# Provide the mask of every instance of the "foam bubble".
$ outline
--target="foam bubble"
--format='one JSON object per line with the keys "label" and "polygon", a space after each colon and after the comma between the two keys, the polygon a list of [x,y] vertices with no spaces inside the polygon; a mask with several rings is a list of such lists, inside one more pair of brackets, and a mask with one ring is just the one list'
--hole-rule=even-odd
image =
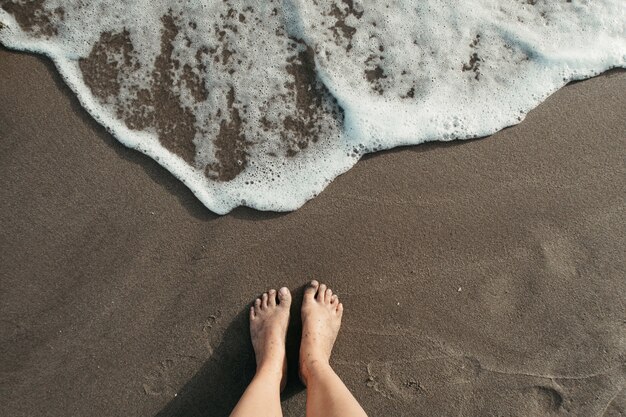
{"label": "foam bubble", "polygon": [[282,1],[191,1],[180,4],[161,0],[67,2],[59,0],[27,2],[8,0],[0,2],[0,41],[7,47],[46,54],[52,58],[63,77],[90,114],[124,144],[149,155],[184,182],[209,209],[224,214],[239,205],[278,211],[294,210],[319,193],[334,178],[354,165],[364,153],[427,141],[463,139],[486,135],[518,122],[543,99],[569,81],[589,77],[610,68],[626,66],[626,10],[622,0],[518,1],[479,0],[474,2],[397,0],[388,2],[286,0]]}

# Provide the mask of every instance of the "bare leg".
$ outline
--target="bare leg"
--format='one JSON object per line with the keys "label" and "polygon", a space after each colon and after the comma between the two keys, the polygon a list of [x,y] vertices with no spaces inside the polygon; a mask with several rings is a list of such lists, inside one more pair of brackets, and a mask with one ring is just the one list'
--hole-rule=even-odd
{"label": "bare leg", "polygon": [[302,308],[303,331],[300,352],[300,376],[303,382],[307,387],[307,398],[306,413],[307,417],[367,417],[365,412],[350,392],[330,366],[329,361],[332,349],[340,327],[343,310],[343,306],[339,301],[337,295],[333,295],[331,289],[313,280],[305,290]]}
{"label": "bare leg", "polygon": [[255,300],[254,306],[250,308],[250,331],[256,358],[257,366],[256,374],[232,412],[230,417],[274,417],[283,416],[280,404],[280,392],[286,381],[286,362],[285,341],[289,318],[289,311],[291,303],[291,295],[288,289],[283,287],[278,292],[278,304],[276,299],[277,293],[275,289],[263,294],[261,298]]}

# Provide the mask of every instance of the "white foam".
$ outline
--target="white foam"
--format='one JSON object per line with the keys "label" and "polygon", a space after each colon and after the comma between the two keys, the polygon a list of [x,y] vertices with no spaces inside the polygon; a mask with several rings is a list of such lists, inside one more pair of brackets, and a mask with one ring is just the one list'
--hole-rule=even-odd
{"label": "white foam", "polygon": [[[366,152],[435,140],[462,139],[486,135],[521,121],[527,112],[568,81],[592,76],[612,67],[626,67],[626,6],[623,0],[545,2],[483,0],[470,2],[400,0],[384,2],[284,0],[280,1],[187,2],[183,5],[163,0],[124,2],[96,1],[69,3],[59,0],[46,0],[45,7],[58,34],[51,36],[22,29],[13,16],[0,8],[0,41],[7,47],[47,54],[87,111],[125,145],[149,155],[184,182],[207,207],[217,213],[225,213],[240,205],[275,211],[294,210],[319,193],[334,178],[351,167]],[[172,16],[179,33],[172,39],[172,55],[181,65],[172,69],[171,99],[194,116],[196,156],[189,162],[165,148],[152,125],[134,131],[118,114],[120,109],[131,112],[139,90],[150,88],[164,28],[163,16]],[[132,57],[138,69],[120,71],[118,94],[97,98],[86,84],[78,62],[89,55],[104,32],[115,34],[126,31],[134,49]],[[205,175],[206,169],[221,162],[215,140],[222,124],[234,121],[233,108],[239,112],[248,146],[247,167],[230,181],[216,181]],[[303,119],[303,110],[294,89],[293,62],[305,65],[300,58],[309,47],[315,54],[315,68],[321,100],[308,103],[315,115],[307,146],[298,146],[299,135],[282,126],[285,119]],[[183,65],[188,64],[200,78],[208,94],[199,101],[183,79]],[[343,116],[331,97],[323,93],[325,86],[343,109]],[[64,8],[63,20],[52,12],[59,6]],[[121,62],[125,57],[112,54],[108,59]],[[222,54],[224,48],[233,53],[226,59]],[[232,90],[235,100],[229,108],[229,95]]]}

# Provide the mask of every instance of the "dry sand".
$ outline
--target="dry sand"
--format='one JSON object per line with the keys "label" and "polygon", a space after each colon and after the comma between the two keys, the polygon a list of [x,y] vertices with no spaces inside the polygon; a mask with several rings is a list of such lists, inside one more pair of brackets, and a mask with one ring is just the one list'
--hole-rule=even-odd
{"label": "dry sand", "polygon": [[[368,157],[296,213],[277,214],[241,209],[221,218],[208,212],[185,187],[152,160],[122,146],[84,112],[47,59],[0,50],[0,416],[227,416],[254,370],[245,312],[250,301],[266,288],[287,285],[300,295],[303,283],[313,277],[329,282],[346,304],[345,320],[334,353],[334,367],[371,416],[617,416],[626,414],[626,212],[625,208],[626,72],[614,72],[562,89],[531,113],[523,123],[482,140],[405,148]],[[303,416],[305,393],[292,372],[283,404],[286,416]],[[299,318],[295,304],[289,343],[291,371],[295,370]]]}

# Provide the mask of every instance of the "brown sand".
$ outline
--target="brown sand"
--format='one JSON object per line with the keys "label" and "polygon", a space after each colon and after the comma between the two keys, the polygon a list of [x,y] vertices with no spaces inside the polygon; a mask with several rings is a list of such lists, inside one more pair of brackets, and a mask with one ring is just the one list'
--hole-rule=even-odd
{"label": "brown sand", "polygon": [[[245,312],[250,301],[264,289],[286,285],[301,294],[301,285],[312,276],[330,283],[346,304],[345,320],[334,353],[334,366],[371,416],[617,416],[626,414],[626,206],[624,189],[626,137],[626,72],[614,72],[564,88],[531,113],[523,123],[485,139],[445,145],[426,145],[384,153],[366,158],[299,211],[283,215],[240,209],[222,218],[209,213],[186,188],[152,160],[122,146],[84,112],[47,59],[0,49],[0,416],[226,416],[251,377],[253,360]],[[292,375],[283,403],[286,416],[302,416],[305,393]],[[298,313],[294,308],[289,346],[291,371],[298,334]]]}

